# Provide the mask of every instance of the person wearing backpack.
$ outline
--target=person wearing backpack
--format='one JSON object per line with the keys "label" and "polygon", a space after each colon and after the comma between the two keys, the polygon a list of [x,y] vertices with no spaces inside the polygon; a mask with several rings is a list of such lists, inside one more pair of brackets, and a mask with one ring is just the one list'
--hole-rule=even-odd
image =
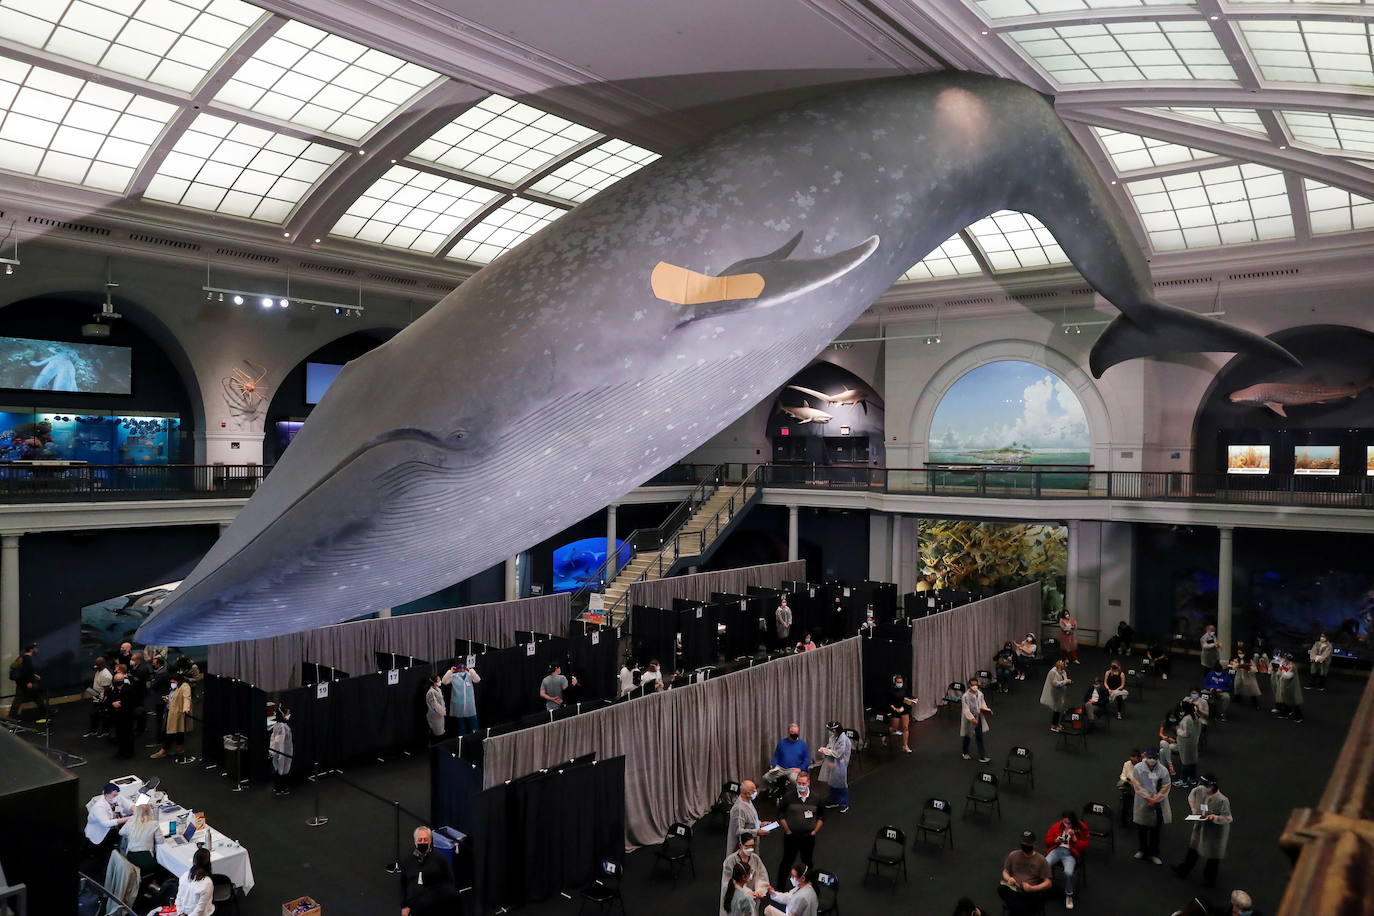
{"label": "person wearing backpack", "polygon": [[28,643],[22,653],[11,663],[9,675],[15,686],[14,697],[8,714],[10,719],[17,719],[24,704],[32,702],[37,707],[40,719],[46,719],[49,714],[47,703],[43,695],[41,678],[36,669],[35,658],[38,647],[36,643]]}

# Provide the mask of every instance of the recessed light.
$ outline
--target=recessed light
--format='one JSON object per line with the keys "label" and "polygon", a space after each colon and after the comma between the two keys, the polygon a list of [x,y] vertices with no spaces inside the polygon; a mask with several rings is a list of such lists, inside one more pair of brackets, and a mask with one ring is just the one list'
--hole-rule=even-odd
{"label": "recessed light", "polygon": [[290,233],[288,232],[283,232],[283,236],[284,238],[288,238],[290,237]]}
{"label": "recessed light", "polygon": [[244,300],[241,295],[235,295],[232,300],[234,305],[242,305]]}
{"label": "recessed light", "polygon": [[314,240],[315,244],[319,244],[321,243],[321,239],[319,238],[317,238]]}
{"label": "recessed light", "polygon": [[271,308],[273,305],[273,300],[269,297],[263,297],[261,300],[261,306],[264,308]]}
{"label": "recessed light", "polygon": [[284,308],[289,307],[289,300],[285,298],[281,298],[278,303],[279,307]]}
{"label": "recessed light", "polygon": [[985,36],[989,34],[989,30],[983,30],[982,29],[981,34]]}
{"label": "recessed light", "polygon": [[366,155],[366,151],[363,149],[359,149],[356,153],[360,156]]}

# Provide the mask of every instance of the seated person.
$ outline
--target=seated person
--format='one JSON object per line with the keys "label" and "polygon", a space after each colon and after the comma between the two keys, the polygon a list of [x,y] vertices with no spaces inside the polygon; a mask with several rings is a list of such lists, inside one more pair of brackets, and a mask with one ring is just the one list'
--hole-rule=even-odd
{"label": "seated person", "polygon": [[1019,849],[1009,853],[1004,862],[998,893],[1011,916],[1041,912],[1048,891],[1051,887],[1051,870],[1044,856],[1036,851],[1034,834],[1028,830],[1022,832]]}
{"label": "seated person", "polygon": [[1016,680],[1024,680],[1030,664],[1038,658],[1039,646],[1034,635],[1028,633],[1023,639],[1015,644],[1015,665],[1017,672]]}
{"label": "seated person", "polygon": [[1094,676],[1091,684],[1085,694],[1083,705],[1088,717],[1089,722],[1095,723],[1099,716],[1108,714],[1109,706],[1109,694],[1104,685],[1100,676]]}
{"label": "seated person", "polygon": [[1044,838],[1046,852],[1045,861],[1052,870],[1055,865],[1060,865],[1064,870],[1065,909],[1074,909],[1074,877],[1077,866],[1086,852],[1090,839],[1090,829],[1070,810],[1066,810],[1058,820],[1048,828]]}
{"label": "seated person", "polygon": [[1116,634],[1108,640],[1104,647],[1108,655],[1130,656],[1134,639],[1134,629],[1124,621],[1119,621]]}
{"label": "seated person", "polygon": [[1113,660],[1104,674],[1102,680],[1103,685],[1107,691],[1109,703],[1114,706],[1117,720],[1123,718],[1124,703],[1129,694],[1127,686],[1127,677],[1118,661]]}
{"label": "seated person", "polygon": [[91,798],[85,806],[88,813],[84,834],[89,845],[88,850],[106,854],[119,843],[119,828],[129,821],[132,815],[132,809],[121,796],[119,787],[111,782],[103,785],[102,794]]}
{"label": "seated person", "polygon": [[786,736],[778,741],[770,762],[770,769],[763,777],[774,784],[785,777],[791,784],[795,784],[800,773],[809,772],[811,761],[809,746],[801,737],[798,723],[790,723]]}
{"label": "seated person", "polygon": [[1210,696],[1211,706],[1217,713],[1218,721],[1226,721],[1229,707],[1234,689],[1234,679],[1231,673],[1218,662],[1204,677],[1203,688]]}
{"label": "seated person", "polygon": [[994,657],[994,670],[996,682],[999,692],[1006,692],[1010,681],[1016,677],[1016,651],[1014,643],[1008,640]]}
{"label": "seated person", "polygon": [[1171,666],[1171,659],[1163,645],[1156,641],[1150,644],[1145,653],[1145,664],[1160,675],[1164,679],[1168,679]]}

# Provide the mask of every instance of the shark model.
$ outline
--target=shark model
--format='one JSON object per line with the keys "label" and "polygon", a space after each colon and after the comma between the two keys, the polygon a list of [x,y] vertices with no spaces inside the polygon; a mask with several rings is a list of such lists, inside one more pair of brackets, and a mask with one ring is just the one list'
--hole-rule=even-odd
{"label": "shark model", "polygon": [[215,643],[300,631],[365,615],[433,593],[513,556],[614,501],[699,446],[794,376],[916,262],[964,227],[1001,208],[1027,212],[1041,219],[1089,284],[1122,311],[1092,348],[1090,367],[1096,376],[1122,360],[1173,352],[1230,351],[1291,360],[1273,341],[1157,301],[1144,257],[1107,185],[1045,98],[1022,84],[972,73],[950,71],[866,84],[750,120],[638,170],[550,224],[481,270],[395,337],[344,367],[287,451],[222,537],[138,631],[142,642],[163,645]]}
{"label": "shark model", "polygon": [[1287,417],[1285,407],[1325,403],[1335,400],[1358,397],[1361,393],[1374,387],[1374,377],[1363,382],[1344,385],[1329,385],[1313,382],[1279,382],[1261,383],[1238,390],[1228,395],[1228,400],[1234,404],[1266,407],[1278,416]]}
{"label": "shark model", "polygon": [[801,386],[789,384],[788,388],[817,398],[821,403],[833,406],[861,406],[865,415],[867,411],[867,404],[869,399],[876,398],[873,394],[863,389],[851,388],[846,388],[835,394],[827,394]]}
{"label": "shark model", "polygon": [[810,407],[809,402],[804,399],[801,407],[792,407],[780,404],[779,408],[782,412],[795,419],[801,424],[813,423],[824,424],[833,419],[831,415],[821,410]]}

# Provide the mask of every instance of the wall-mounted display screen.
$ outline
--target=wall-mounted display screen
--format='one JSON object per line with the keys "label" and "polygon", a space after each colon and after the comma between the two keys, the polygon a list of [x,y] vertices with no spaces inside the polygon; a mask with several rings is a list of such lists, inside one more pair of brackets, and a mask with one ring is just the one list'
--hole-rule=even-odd
{"label": "wall-mounted display screen", "polygon": [[279,458],[293,440],[303,425],[303,421],[293,420],[276,421],[274,425],[276,435],[277,457]]}
{"label": "wall-mounted display screen", "polygon": [[1266,445],[1228,445],[1227,450],[1227,472],[1231,474],[1270,474],[1270,447]]}
{"label": "wall-mounted display screen", "polygon": [[1314,445],[1295,446],[1294,453],[1294,473],[1300,475],[1337,475],[1340,471],[1340,448],[1336,446]]}
{"label": "wall-mounted display screen", "polygon": [[1368,446],[1366,449],[1366,460],[1367,476],[1374,476],[1374,446]]}
{"label": "wall-mounted display screen", "polygon": [[126,347],[7,337],[0,337],[0,388],[127,395],[131,393],[131,350]]}
{"label": "wall-mounted display screen", "polygon": [[0,461],[79,461],[94,465],[139,465],[176,463],[180,442],[180,418],[163,416],[129,416],[84,412],[60,413],[38,412],[12,407],[0,409]]}
{"label": "wall-mounted display screen", "polygon": [[306,362],[306,388],[305,401],[309,404],[318,404],[329,387],[342,369],[344,365],[312,362]]}

